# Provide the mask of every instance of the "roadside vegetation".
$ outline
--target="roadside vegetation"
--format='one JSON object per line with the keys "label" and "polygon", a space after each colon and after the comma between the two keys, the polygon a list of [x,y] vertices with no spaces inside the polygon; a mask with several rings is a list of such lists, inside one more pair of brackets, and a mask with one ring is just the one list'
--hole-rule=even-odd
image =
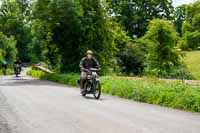
{"label": "roadside vegetation", "polygon": [[36,0],[31,2],[27,0],[22,1],[14,0],[10,1],[2,0],[0,7],[0,63],[5,60],[9,62],[10,68],[17,56],[24,62],[36,64],[42,62],[47,66],[57,73],[77,73],[79,70],[78,66],[81,58],[85,56],[85,52],[89,49],[93,51],[96,58],[100,63],[102,68],[101,75],[108,75],[131,76],[146,76],[163,78],[184,79],[194,79],[185,65],[181,53],[176,49],[187,50],[196,50],[200,45],[199,41],[200,29],[199,23],[200,19],[199,10],[200,0],[195,1],[193,4],[183,5],[174,8],[171,0],[153,1],[155,0],[132,0],[134,1],[126,0],[61,0]]}
{"label": "roadside vegetation", "polygon": [[184,52],[185,54],[184,61],[189,71],[194,77],[195,79],[200,80],[200,51],[187,51],[189,52]]}
{"label": "roadside vegetation", "polygon": [[[7,69],[6,73],[7,75],[11,75],[15,73],[14,72],[12,69]],[[4,74],[1,68],[0,70],[0,75],[3,75]]]}
{"label": "roadside vegetation", "polygon": [[[200,112],[200,86],[196,86],[188,85],[180,81],[167,83],[168,82],[157,80],[159,79],[153,78],[148,78],[141,80],[131,80],[127,78],[123,78],[110,76],[104,76],[106,77],[101,77],[102,83],[102,91],[107,94],[136,101],[148,103],[153,104],[179,109],[195,112]],[[79,80],[79,75],[77,74],[72,73],[68,74],[46,74],[38,70],[32,70],[28,72],[29,75],[45,80],[47,80],[67,85],[76,87],[79,86],[77,82],[78,78]]]}

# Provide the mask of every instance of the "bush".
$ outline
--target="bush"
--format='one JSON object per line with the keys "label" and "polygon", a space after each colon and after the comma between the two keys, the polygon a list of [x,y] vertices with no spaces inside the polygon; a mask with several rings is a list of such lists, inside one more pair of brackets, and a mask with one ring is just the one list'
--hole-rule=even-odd
{"label": "bush", "polygon": [[[11,75],[15,73],[14,72],[13,69],[7,69],[6,73],[7,75]],[[3,72],[1,68],[0,71],[0,75],[3,75]]]}
{"label": "bush", "polygon": [[35,77],[45,80],[47,80],[60,83],[72,86],[78,86],[77,80],[79,79],[79,75],[75,73],[61,74],[48,74],[38,70],[32,70],[28,72],[27,73],[27,74],[32,76]]}
{"label": "bush", "polygon": [[120,53],[119,58],[120,56],[120,63],[119,63],[122,69],[122,72],[128,75],[130,75],[132,73],[135,75],[139,75],[143,74],[143,72],[145,65],[144,67],[145,56],[147,52],[146,52],[144,44],[138,41],[139,42],[130,42],[124,47]]}
{"label": "bush", "polygon": [[78,82],[77,82],[79,78],[79,75],[74,73],[70,73],[66,74],[45,74],[40,77],[41,79],[46,80],[47,80],[60,83],[72,86],[79,86]]}

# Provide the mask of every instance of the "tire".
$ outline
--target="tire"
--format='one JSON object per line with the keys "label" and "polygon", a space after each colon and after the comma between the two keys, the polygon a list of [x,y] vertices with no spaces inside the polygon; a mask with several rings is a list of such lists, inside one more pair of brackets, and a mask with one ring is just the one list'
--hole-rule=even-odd
{"label": "tire", "polygon": [[15,73],[16,77],[18,77],[19,73],[19,71],[17,69]]}
{"label": "tire", "polygon": [[[85,92],[81,92],[82,96],[85,97],[86,95],[86,90]],[[84,90],[87,85],[87,83],[84,83]],[[81,91],[82,91],[82,90],[81,89]]]}
{"label": "tire", "polygon": [[85,82],[84,85],[85,92],[81,94],[83,95],[81,96],[86,96],[88,88],[89,86],[91,89],[92,85],[90,82]]}
{"label": "tire", "polygon": [[95,87],[94,90],[93,94],[95,99],[99,99],[101,95],[101,86],[100,82],[97,82]]}
{"label": "tire", "polygon": [[82,93],[82,96],[85,97],[86,96],[86,92]]}

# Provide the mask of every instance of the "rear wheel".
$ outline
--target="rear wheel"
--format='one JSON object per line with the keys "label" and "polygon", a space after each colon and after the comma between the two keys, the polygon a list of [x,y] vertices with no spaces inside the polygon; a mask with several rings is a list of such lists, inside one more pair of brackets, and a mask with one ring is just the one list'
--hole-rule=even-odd
{"label": "rear wheel", "polygon": [[93,94],[95,98],[95,99],[99,99],[101,95],[101,87],[100,82],[97,82],[95,87],[94,90]]}

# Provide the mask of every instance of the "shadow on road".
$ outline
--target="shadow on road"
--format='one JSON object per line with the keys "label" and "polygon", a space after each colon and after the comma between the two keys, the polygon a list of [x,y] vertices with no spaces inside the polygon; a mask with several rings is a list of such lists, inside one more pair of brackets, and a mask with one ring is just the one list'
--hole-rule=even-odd
{"label": "shadow on road", "polygon": [[97,99],[94,98],[92,94],[91,94],[88,96],[82,97],[88,100],[103,101],[108,100],[106,99],[101,97],[101,98],[97,100]]}

